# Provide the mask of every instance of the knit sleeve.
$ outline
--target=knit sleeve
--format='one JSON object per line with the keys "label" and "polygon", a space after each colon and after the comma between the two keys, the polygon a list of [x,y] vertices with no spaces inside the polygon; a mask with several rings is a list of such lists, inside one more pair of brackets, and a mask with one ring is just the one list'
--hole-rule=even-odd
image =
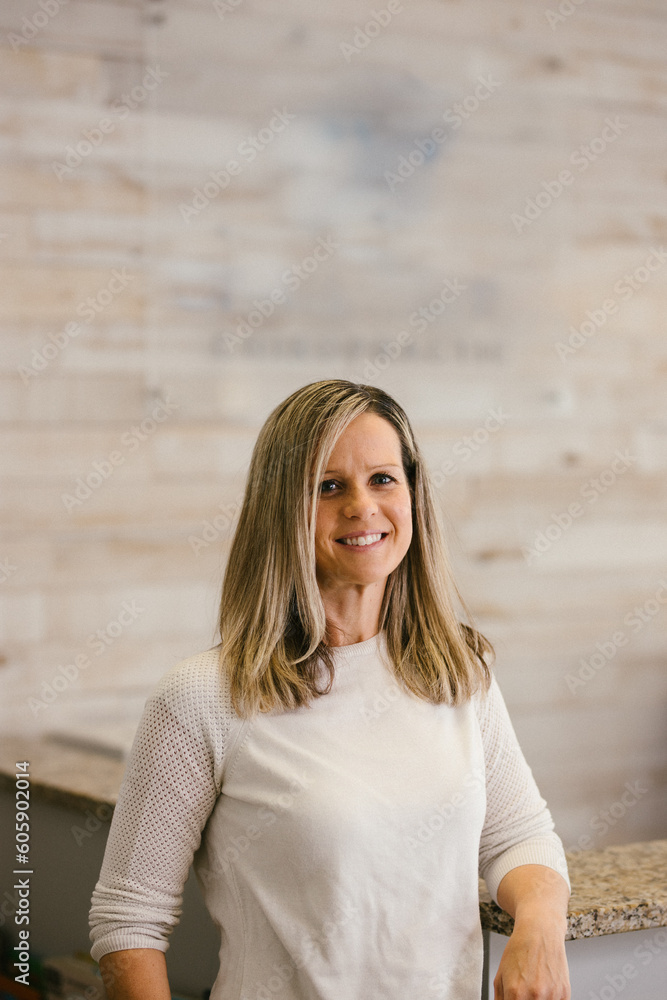
{"label": "knit sleeve", "polygon": [[494,675],[488,692],[475,698],[485,757],[487,807],[480,843],[479,858],[479,873],[484,879],[493,899],[497,904],[497,891],[502,878],[513,868],[526,864],[538,864],[553,868],[570,884],[563,845],[555,831],[552,817],[545,800],[541,796],[531,770],[522,753],[498,684]]}
{"label": "knit sleeve", "polygon": [[225,718],[229,720],[229,706],[222,703],[222,682],[214,650],[182,661],[167,674],[147,702],[135,736],[111,825],[100,875],[93,894],[90,915],[91,956],[96,960],[112,951],[136,948],[151,948],[166,952],[170,933],[179,920],[183,888],[204,827],[220,790]]}

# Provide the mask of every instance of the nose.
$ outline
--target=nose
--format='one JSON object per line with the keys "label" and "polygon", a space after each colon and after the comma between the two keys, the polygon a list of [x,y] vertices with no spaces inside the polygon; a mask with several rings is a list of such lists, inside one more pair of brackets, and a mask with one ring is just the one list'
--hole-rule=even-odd
{"label": "nose", "polygon": [[378,505],[376,500],[371,491],[364,485],[352,485],[348,488],[342,512],[347,517],[351,518],[355,517],[364,519],[376,513],[378,509]]}

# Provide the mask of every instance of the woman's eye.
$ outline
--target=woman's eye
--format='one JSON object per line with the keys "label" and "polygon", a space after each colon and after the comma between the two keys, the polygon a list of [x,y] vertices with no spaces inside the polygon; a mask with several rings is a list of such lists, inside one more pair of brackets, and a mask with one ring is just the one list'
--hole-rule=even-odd
{"label": "woman's eye", "polygon": [[[334,487],[340,485],[334,480],[326,480],[321,483],[320,492],[322,494],[332,493],[333,489],[329,489],[326,487]],[[391,475],[383,473],[377,473],[371,478],[374,480],[380,479],[391,482],[397,481]],[[385,485],[387,482],[383,482],[378,485]]]}

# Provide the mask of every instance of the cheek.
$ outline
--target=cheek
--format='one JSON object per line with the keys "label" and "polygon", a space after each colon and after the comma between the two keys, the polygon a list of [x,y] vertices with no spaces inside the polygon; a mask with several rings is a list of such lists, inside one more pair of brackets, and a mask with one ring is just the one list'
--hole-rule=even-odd
{"label": "cheek", "polygon": [[326,517],[326,513],[319,510],[316,516],[315,539],[316,548],[327,544],[331,530],[330,519]]}
{"label": "cheek", "polygon": [[402,512],[401,531],[403,542],[407,551],[411,543],[413,536],[413,520],[411,504],[408,502]]}
{"label": "cheek", "polygon": [[396,509],[396,517],[397,521],[404,530],[412,530],[412,506],[409,494]]}

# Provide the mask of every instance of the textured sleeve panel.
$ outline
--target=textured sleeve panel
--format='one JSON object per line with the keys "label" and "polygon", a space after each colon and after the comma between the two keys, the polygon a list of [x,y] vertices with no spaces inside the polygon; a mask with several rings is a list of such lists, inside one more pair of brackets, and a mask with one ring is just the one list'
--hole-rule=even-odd
{"label": "textured sleeve panel", "polygon": [[215,649],[186,659],[169,671],[146,704],[133,743],[110,829],[100,876],[93,893],[90,917],[91,956],[96,960],[108,952],[131,948],[154,948],[166,952],[169,934],[178,922],[184,884],[204,826],[219,794],[221,765],[232,713]]}
{"label": "textured sleeve panel", "polygon": [[502,878],[513,868],[526,864],[540,864],[554,869],[570,884],[562,842],[554,830],[554,824],[546,802],[541,796],[531,770],[522,753],[497,681],[494,674],[488,694],[474,696],[485,756],[487,806],[479,853],[479,873],[484,879],[493,899],[497,904],[497,891]]}

